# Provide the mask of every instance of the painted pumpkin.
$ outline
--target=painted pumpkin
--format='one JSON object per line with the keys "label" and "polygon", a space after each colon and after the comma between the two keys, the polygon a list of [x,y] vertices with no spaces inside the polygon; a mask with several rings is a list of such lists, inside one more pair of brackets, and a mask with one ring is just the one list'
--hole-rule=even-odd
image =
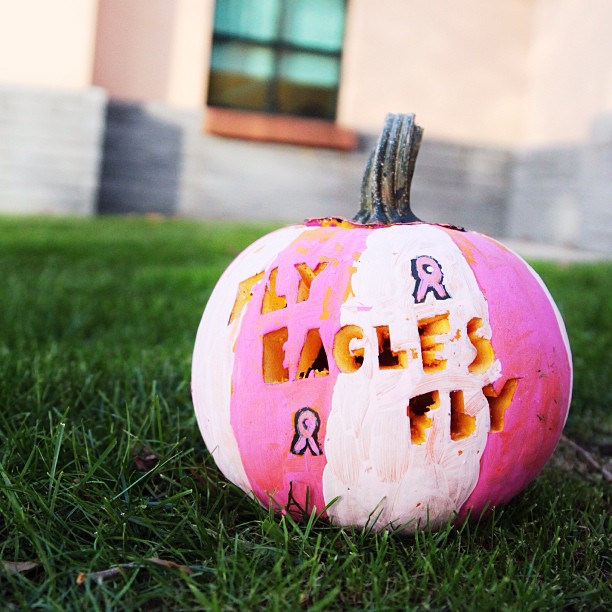
{"label": "painted pumpkin", "polygon": [[198,422],[207,446],[224,475],[267,507],[323,511],[337,524],[413,530],[420,525],[440,526],[454,516],[479,515],[487,508],[509,501],[537,475],[555,448],[567,416],[571,390],[571,357],[563,322],[543,282],[522,259],[489,237],[457,228],[420,222],[410,210],[409,189],[422,132],[411,115],[389,115],[365,173],[361,209],[354,221],[331,218],[308,220],[304,225],[283,228],[258,240],[235,259],[220,279],[206,307],[197,336],[193,360],[192,391]]}

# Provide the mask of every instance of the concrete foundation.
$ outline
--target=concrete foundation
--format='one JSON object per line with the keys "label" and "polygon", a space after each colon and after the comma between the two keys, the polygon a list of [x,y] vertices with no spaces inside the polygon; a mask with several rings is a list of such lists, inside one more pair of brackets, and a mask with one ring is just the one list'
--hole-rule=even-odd
{"label": "concrete foundation", "polygon": [[86,215],[94,213],[99,181],[99,168],[102,155],[102,138],[105,123],[104,114],[106,96],[103,90],[92,88],[76,92],[0,86],[0,212],[19,214],[50,213],[57,214]]}
{"label": "concrete foundation", "polygon": [[[200,113],[181,112],[163,105],[132,106],[110,102],[108,113],[99,212],[156,212],[208,218],[267,220],[299,224],[304,218],[333,215],[351,218],[358,210],[362,172],[377,135],[363,135],[358,150],[347,152],[229,139],[202,133]],[[517,150],[451,143],[425,138],[418,158],[412,193],[413,211],[423,219],[462,226],[502,238],[532,241],[612,253],[612,132],[610,122],[602,121],[584,145]]]}
{"label": "concrete foundation", "polygon": [[[0,87],[0,213],[116,214],[125,213],[153,213],[204,218],[259,220],[298,223],[309,217],[334,215],[351,218],[358,210],[362,172],[377,135],[362,135],[358,150],[347,152],[222,138],[203,133],[200,112],[181,111],[163,104],[106,102],[104,93],[96,88],[77,93],[59,93]],[[578,145],[516,150],[445,142],[425,137],[417,164],[412,193],[413,211],[424,220],[454,224],[499,237],[612,253],[612,119],[602,117],[587,142]]]}

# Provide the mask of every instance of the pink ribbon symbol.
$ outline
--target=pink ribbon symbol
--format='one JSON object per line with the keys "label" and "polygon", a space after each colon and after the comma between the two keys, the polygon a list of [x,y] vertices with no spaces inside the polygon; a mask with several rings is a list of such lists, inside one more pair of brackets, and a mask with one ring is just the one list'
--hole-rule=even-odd
{"label": "pink ribbon symbol", "polygon": [[416,303],[423,303],[429,291],[433,292],[436,299],[443,300],[450,297],[443,284],[443,273],[440,265],[433,257],[427,256],[420,256],[412,260],[412,275],[416,281],[416,285],[413,294]]}
{"label": "pink ribbon symbol", "polygon": [[295,415],[294,422],[295,433],[291,447],[291,453],[298,455],[303,455],[308,448],[315,457],[323,453],[318,443],[317,437],[320,425],[320,419],[317,412],[308,407],[304,407],[297,411]]}

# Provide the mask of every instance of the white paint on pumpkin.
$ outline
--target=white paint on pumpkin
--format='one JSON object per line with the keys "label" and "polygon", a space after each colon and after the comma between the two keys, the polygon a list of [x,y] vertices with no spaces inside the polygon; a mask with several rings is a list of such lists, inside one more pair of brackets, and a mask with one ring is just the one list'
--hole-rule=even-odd
{"label": "white paint on pumpkin", "polygon": [[[356,373],[339,375],[335,386],[324,446],[327,460],[323,476],[323,488],[326,504],[337,498],[327,512],[338,524],[373,525],[376,529],[407,524],[406,531],[411,531],[428,520],[432,527],[445,523],[464,503],[476,485],[480,461],[490,427],[488,404],[481,389],[501,376],[501,364],[496,360],[485,374],[468,373],[468,367],[477,353],[467,335],[467,324],[474,316],[483,319],[482,336],[490,338],[491,332],[486,301],[467,262],[458,248],[446,233],[431,225],[391,226],[373,231],[358,262],[352,280],[353,295],[341,306],[341,325],[358,324],[364,331],[364,340],[352,340],[351,348],[365,348],[363,365]],[[426,374],[423,370],[417,321],[449,311],[450,332],[442,336],[447,367],[441,372]],[[445,287],[451,299],[438,300],[430,293],[423,304],[414,304],[411,260],[421,255],[433,256],[442,266]],[[427,414],[433,421],[423,444],[412,444],[407,408],[411,397],[439,390],[440,406]],[[453,441],[450,436],[450,391],[463,390],[466,413],[476,417],[476,431],[465,439]],[[378,348],[375,326],[389,325],[392,350],[406,350],[410,360],[406,369],[380,370],[378,366]]]}
{"label": "white paint on pumpkin", "polygon": [[242,462],[236,439],[231,426],[230,417],[231,388],[234,363],[234,348],[245,310],[228,325],[240,282],[266,270],[284,249],[288,247],[298,236],[312,229],[301,226],[289,226],[271,233],[261,238],[248,247],[233,261],[220,278],[207,304],[197,332],[192,363],[192,396],[198,424],[205,443],[223,474],[231,481],[251,495],[252,491]]}

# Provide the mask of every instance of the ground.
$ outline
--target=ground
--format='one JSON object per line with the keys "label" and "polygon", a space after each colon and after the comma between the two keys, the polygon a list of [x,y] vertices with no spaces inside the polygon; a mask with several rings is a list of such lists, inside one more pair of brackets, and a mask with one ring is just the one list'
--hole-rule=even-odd
{"label": "ground", "polygon": [[533,263],[547,283],[565,318],[574,355],[575,379],[572,407],[563,440],[545,470],[523,493],[482,521],[411,536],[336,528],[313,516],[301,523],[269,513],[224,480],[204,446],[195,423],[189,388],[191,351],[201,312],[216,280],[234,255],[270,227],[136,218],[83,220],[0,218],[0,598],[6,609],[156,609],[160,608],[379,609],[611,609],[611,494],[608,480],[612,442],[610,342],[612,338],[611,263]]}

